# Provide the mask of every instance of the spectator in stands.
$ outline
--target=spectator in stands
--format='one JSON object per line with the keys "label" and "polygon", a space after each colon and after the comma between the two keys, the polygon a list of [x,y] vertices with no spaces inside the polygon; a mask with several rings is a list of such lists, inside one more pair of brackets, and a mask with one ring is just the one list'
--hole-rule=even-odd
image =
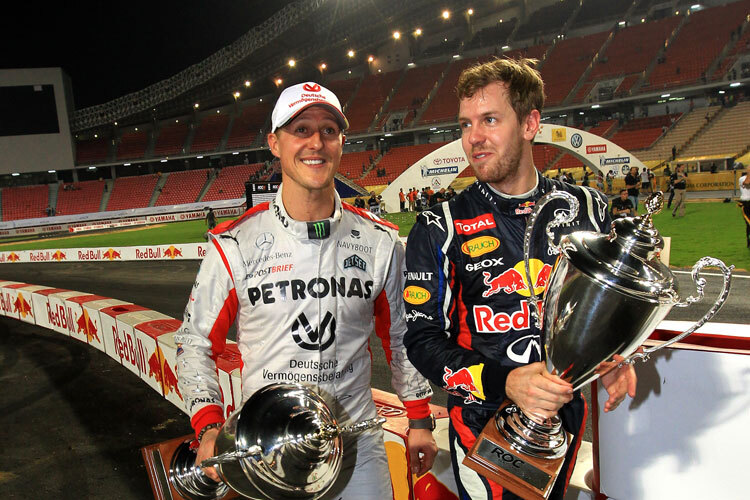
{"label": "spectator in stands", "polygon": [[649,169],[644,166],[641,173],[641,185],[644,193],[652,193],[651,184],[651,173]]}
{"label": "spectator in stands", "polygon": [[710,169],[710,173],[714,174],[717,173],[717,166],[715,162],[713,164],[712,162]]}
{"label": "spectator in stands", "polygon": [[680,217],[683,217],[685,213],[685,194],[687,186],[687,173],[685,173],[685,165],[679,165],[675,174],[675,181],[673,186],[675,207],[672,210],[672,216],[675,217],[678,211],[680,212]]}
{"label": "spectator in stands", "polygon": [[215,213],[214,213],[212,208],[207,206],[206,221],[209,231],[215,228],[217,224]]}
{"label": "spectator in stands", "polygon": [[584,186],[588,187],[590,184],[590,173],[584,166],[584,173],[583,177],[582,186]]}
{"label": "spectator in stands", "polygon": [[379,207],[379,203],[375,194],[374,191],[370,191],[370,196],[367,203],[370,211],[373,211],[374,206],[375,207]]}
{"label": "spectator in stands", "polygon": [[602,171],[598,171],[596,177],[596,181],[597,189],[603,192],[604,192],[604,178],[601,172]]}
{"label": "spectator in stands", "polygon": [[637,167],[633,166],[625,178],[626,190],[627,188],[628,192],[629,197],[633,205],[634,211],[634,215],[637,215],[638,201],[639,194],[639,190],[641,186],[641,182]]}
{"label": "spectator in stands", "polygon": [[406,198],[406,196],[403,191],[402,187],[399,192],[399,196],[400,212],[405,212]]}
{"label": "spectator in stands", "polygon": [[740,205],[746,226],[746,242],[747,248],[750,248],[750,165],[743,175],[739,178],[740,192]]}
{"label": "spectator in stands", "polygon": [[613,186],[613,180],[615,175],[611,169],[610,171],[608,171],[605,177],[607,188],[606,194],[611,194],[612,192]]}
{"label": "spectator in stands", "polygon": [[675,145],[673,145],[672,148],[671,153],[672,151],[672,160],[673,162],[676,158],[677,150]]}
{"label": "spectator in stands", "polygon": [[383,214],[387,213],[386,210],[385,202],[382,198],[382,195],[378,195],[377,198],[379,206],[379,215],[383,215]]}
{"label": "spectator in stands", "polygon": [[365,202],[363,198],[362,198],[360,194],[358,194],[355,199],[354,201],[354,205],[356,208],[365,209]]}
{"label": "spectator in stands", "polygon": [[613,219],[616,218],[634,216],[634,208],[631,201],[628,196],[628,189],[621,189],[619,197],[612,200],[611,213]]}

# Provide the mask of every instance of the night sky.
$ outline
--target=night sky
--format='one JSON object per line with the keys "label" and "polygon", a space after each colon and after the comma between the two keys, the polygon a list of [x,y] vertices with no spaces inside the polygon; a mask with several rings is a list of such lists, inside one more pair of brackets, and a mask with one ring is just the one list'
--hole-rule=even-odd
{"label": "night sky", "polygon": [[102,103],[140,89],[177,73],[234,41],[254,26],[262,22],[292,0],[185,0],[180,2],[172,0],[132,0],[121,2],[84,0],[72,2],[13,2],[12,6],[6,4],[6,13],[0,27],[0,69],[46,67],[62,67],[72,80],[75,103],[78,109]]}

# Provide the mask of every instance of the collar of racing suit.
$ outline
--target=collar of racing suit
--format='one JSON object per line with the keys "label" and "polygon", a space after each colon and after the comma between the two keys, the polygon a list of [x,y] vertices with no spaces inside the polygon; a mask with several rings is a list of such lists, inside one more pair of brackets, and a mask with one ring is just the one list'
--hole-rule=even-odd
{"label": "collar of racing suit", "polygon": [[275,216],[276,222],[282,229],[299,239],[325,239],[332,234],[341,220],[342,212],[342,203],[338,193],[334,191],[335,198],[334,203],[334,211],[331,217],[318,221],[299,221],[290,217],[285,208],[282,199],[283,182],[280,186],[275,198],[270,202],[269,207],[272,212]]}
{"label": "collar of racing suit", "polygon": [[498,194],[486,183],[479,181],[475,183],[476,189],[482,194],[486,201],[500,213],[511,216],[518,217],[526,217],[533,209],[534,205],[543,195],[552,190],[552,182],[537,171],[537,188],[528,197],[520,198],[511,198],[502,196]]}

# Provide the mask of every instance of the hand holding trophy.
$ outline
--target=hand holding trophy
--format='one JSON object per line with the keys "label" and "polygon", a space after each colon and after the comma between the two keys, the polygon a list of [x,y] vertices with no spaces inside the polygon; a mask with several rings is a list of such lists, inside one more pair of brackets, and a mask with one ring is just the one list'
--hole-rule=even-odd
{"label": "hand holding trophy", "polygon": [[[728,297],[733,267],[711,257],[703,257],[693,266],[692,275],[698,295],[680,299],[676,280],[668,268],[659,261],[658,254],[663,248],[663,240],[653,225],[652,218],[663,206],[663,193],[653,193],[645,202],[646,214],[641,217],[625,217],[615,221],[609,234],[579,231],[561,237],[559,244],[555,244],[552,229],[576,219],[579,203],[573,195],[560,191],[552,191],[539,200],[528,220],[524,242],[524,256],[527,280],[531,283],[529,258],[531,237],[538,214],[551,200],[564,199],[569,205],[570,210],[558,210],[555,218],[546,229],[549,245],[559,256],[550,277],[541,308],[532,286],[529,303],[544,337],[544,354],[547,371],[570,383],[576,390],[622,364],[631,364],[637,359],[647,360],[651,353],[687,337],[715,315]],[[505,402],[485,428],[463,463],[524,498],[547,499],[566,455],[570,437],[562,428],[559,417],[545,418],[525,412],[509,400]],[[698,275],[706,267],[718,267],[722,272],[723,286],[718,298],[707,313],[689,329],[669,341],[645,350],[637,350],[673,307],[686,307],[702,299],[705,280]]]}
{"label": "hand holding trophy", "polygon": [[[224,497],[231,489],[246,497],[259,500],[285,498],[315,499],[321,497],[334,483],[340,472],[343,452],[343,434],[360,432],[382,424],[386,419],[378,417],[343,427],[339,426],[324,400],[310,389],[298,384],[272,384],[259,390],[248,399],[240,410],[232,414],[223,425],[216,441],[217,456],[195,465],[196,453],[190,446],[190,441],[186,441],[175,451],[170,468],[170,481],[181,496],[189,500],[218,499]],[[222,482],[217,483],[204,474],[200,467],[215,467]]]}

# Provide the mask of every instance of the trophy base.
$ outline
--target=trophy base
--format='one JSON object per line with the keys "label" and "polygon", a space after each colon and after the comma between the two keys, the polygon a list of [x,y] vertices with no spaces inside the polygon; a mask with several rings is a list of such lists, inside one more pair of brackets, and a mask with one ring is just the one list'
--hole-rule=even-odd
{"label": "trophy base", "polygon": [[[498,418],[511,403],[507,402],[498,411],[495,418],[490,419],[462,463],[479,474],[501,485],[510,491],[526,499],[533,500],[546,500],[550,494],[564,462],[564,455],[554,458],[542,458],[529,455],[518,450],[516,445],[509,441],[498,429]],[[570,442],[571,437],[563,431],[565,450]]]}
{"label": "trophy base", "polygon": [[[187,435],[178,438],[147,446],[141,448],[141,453],[144,460],[155,500],[191,500],[183,496],[175,489],[170,478],[170,465],[176,452],[181,445],[187,441],[194,439],[194,435]],[[240,497],[235,492],[230,489],[223,498],[227,500]]]}

